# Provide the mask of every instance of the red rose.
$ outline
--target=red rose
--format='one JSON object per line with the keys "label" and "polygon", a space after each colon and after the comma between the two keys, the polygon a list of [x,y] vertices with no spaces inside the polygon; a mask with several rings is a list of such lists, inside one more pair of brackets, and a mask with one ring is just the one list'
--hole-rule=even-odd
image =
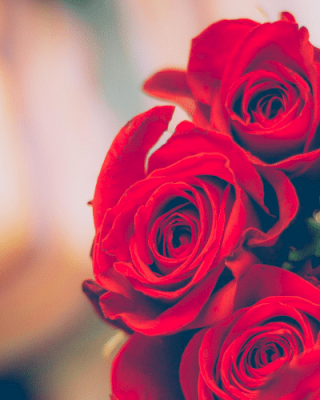
{"label": "red rose", "polygon": [[[259,171],[269,188],[264,190],[262,178],[243,150],[226,135],[197,128],[189,122],[181,123],[167,143],[151,155],[145,170],[146,156],[168,125],[174,109],[169,106],[155,108],[136,117],[122,129],[115,139],[106,157],[97,182],[94,198],[92,202],[96,233],[93,249],[93,265],[96,281],[105,291],[94,290],[99,296],[99,307],[106,318],[113,320],[119,318],[133,330],[152,335],[177,332],[191,323],[201,325],[201,321],[195,320],[213,292],[233,277],[238,278],[252,265],[253,255],[241,247],[267,246],[275,243],[279,235],[288,225],[296,213],[298,204],[294,188],[282,172],[267,167],[259,167]],[[271,192],[275,193],[274,216],[270,215],[264,203],[271,196]],[[85,292],[91,292],[88,284]]]}
{"label": "red rose", "polygon": [[[238,283],[235,296],[232,290],[228,293],[232,297],[233,308],[238,310],[221,322],[199,332],[192,338],[183,354],[180,369],[180,382],[186,400],[207,399],[242,400],[251,399],[280,399],[290,387],[284,388],[274,382],[275,377],[282,373],[287,376],[295,365],[296,359],[303,353],[317,348],[320,329],[320,291],[293,273],[275,267],[256,265]],[[243,304],[253,304],[253,305],[239,309]],[[273,297],[264,297],[265,293],[270,293]],[[271,397],[266,397],[265,393],[272,393]],[[254,282],[258,286],[252,289]],[[259,297],[263,300],[255,302]],[[300,386],[301,394],[304,389]]]}
{"label": "red rose", "polygon": [[274,23],[261,24],[247,19],[231,20],[223,20],[211,25],[192,41],[189,61],[187,71],[171,70],[160,71],[145,83],[144,90],[149,94],[176,102],[189,112],[198,126],[215,128],[232,136],[242,147],[251,152],[256,162],[264,164],[272,164],[292,174],[298,175],[308,168],[319,156],[320,150],[315,150],[318,146],[315,135],[319,120],[319,73],[320,51],[310,44],[308,30],[304,27],[299,29],[292,15],[282,12],[282,19]]}
{"label": "red rose", "polygon": [[[119,353],[114,361],[112,371],[112,387],[114,395],[118,400],[167,399],[201,400],[208,399],[223,399],[242,400],[246,399],[267,400],[300,400],[311,392],[319,393],[319,373],[318,369],[320,358],[319,342],[320,322],[320,291],[298,276],[288,271],[275,267],[264,265],[255,265],[238,281],[232,281],[223,288],[225,294],[213,296],[211,309],[212,321],[216,319],[217,312],[226,312],[227,317],[224,321],[196,332],[189,331],[163,337],[150,337],[134,333]],[[311,399],[318,400],[318,396]]]}
{"label": "red rose", "polygon": [[[112,374],[112,388],[114,395],[110,397],[115,400],[142,400],[148,398],[155,400],[169,400],[208,399],[217,399],[221,397],[212,397],[211,392],[209,397],[199,397],[199,393],[194,393],[195,397],[183,396],[179,379],[179,373],[181,354],[187,341],[188,337],[179,335],[167,337],[147,337],[135,333],[117,355],[113,363]],[[291,361],[287,362],[268,377],[266,383],[249,399],[264,400],[300,400],[304,399],[313,400],[320,400],[320,348],[318,342],[313,348],[292,357]],[[188,359],[184,362],[189,364],[189,369],[196,370],[192,364],[193,359]],[[270,353],[271,343],[270,348],[265,350]],[[238,400],[246,397],[236,397]],[[263,352],[263,345],[259,349]]]}

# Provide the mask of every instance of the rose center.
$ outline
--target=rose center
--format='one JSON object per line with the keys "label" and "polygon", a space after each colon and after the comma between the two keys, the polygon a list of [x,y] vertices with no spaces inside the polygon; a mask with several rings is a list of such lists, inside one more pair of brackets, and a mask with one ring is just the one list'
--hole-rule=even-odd
{"label": "rose center", "polygon": [[173,229],[172,240],[172,244],[174,248],[178,248],[181,246],[185,246],[191,243],[191,231],[190,227],[184,226],[178,226]]}
{"label": "rose center", "polygon": [[267,118],[271,119],[275,117],[276,117],[282,106],[280,99],[275,97],[268,96],[268,98],[263,99],[263,101],[261,107],[262,112],[265,116]]}
{"label": "rose center", "polygon": [[282,348],[277,343],[270,342],[259,345],[259,344],[253,348],[251,353],[248,358],[249,363],[253,368],[257,369],[262,367],[268,364],[273,362],[280,357],[282,357],[284,353]]}
{"label": "rose center", "polygon": [[158,234],[158,250],[160,254],[166,257],[170,257],[176,258],[176,257],[189,254],[192,249],[191,245],[195,235],[195,228],[192,216],[188,215],[188,210],[184,209],[179,212],[169,215],[160,222]]}
{"label": "rose center", "polygon": [[284,107],[282,99],[281,91],[277,89],[266,91],[261,93],[252,100],[249,105],[249,112],[251,116],[251,122],[255,122],[256,118],[255,119],[255,114],[261,115],[268,119],[273,119],[278,115],[280,111],[284,111]]}

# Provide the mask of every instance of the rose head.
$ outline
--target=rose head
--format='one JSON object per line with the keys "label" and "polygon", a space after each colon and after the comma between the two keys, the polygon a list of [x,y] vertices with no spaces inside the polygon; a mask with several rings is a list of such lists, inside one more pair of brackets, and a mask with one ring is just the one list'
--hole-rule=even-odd
{"label": "rose head", "polygon": [[315,135],[319,120],[319,73],[320,51],[310,44],[308,32],[305,26],[299,29],[292,15],[283,12],[281,20],[274,23],[261,24],[245,19],[220,21],[211,25],[192,41],[189,61],[187,71],[171,70],[160,71],[145,83],[144,90],[151,95],[175,101],[189,112],[198,126],[215,128],[232,136],[238,143],[252,154],[256,163],[273,164],[289,173],[298,175],[308,168],[319,155]]}
{"label": "rose head", "polygon": [[[256,399],[255,395],[263,388],[271,374],[285,367],[298,355],[304,351],[313,349],[315,345],[320,326],[320,306],[309,301],[295,297],[269,297],[249,308],[241,309],[228,320],[209,329],[198,333],[190,343],[183,356],[181,371],[182,375],[181,380],[186,400],[209,398],[210,393],[214,393],[217,399],[237,400]],[[200,372],[198,378],[197,398],[189,392],[190,377],[188,371],[185,377],[185,369],[190,369],[190,351],[193,355],[194,349],[199,347],[198,354]]]}
{"label": "rose head", "polygon": [[[309,399],[318,400],[320,392],[319,375],[320,349],[319,345],[320,319],[320,291],[297,275],[283,269],[266,265],[254,265],[239,280],[230,282],[220,290],[225,292],[211,298],[206,322],[208,327],[195,331],[187,331],[167,336],[147,336],[137,333],[133,334],[118,354],[113,363],[112,374],[112,387],[115,397],[120,400],[164,399],[205,400],[231,399],[236,400],[254,399],[259,400],[294,400]],[[217,322],[216,314],[217,308],[223,308],[224,313],[229,306],[226,319]]]}
{"label": "rose head", "polygon": [[[119,132],[110,149],[101,170],[92,202],[96,233],[93,249],[93,263],[95,278],[104,291],[96,290],[99,306],[106,319],[119,319],[132,329],[150,335],[176,332],[193,323],[197,325],[196,318],[214,290],[225,281],[239,277],[245,273],[254,257],[251,252],[243,248],[272,245],[294,217],[298,204],[294,188],[282,172],[267,167],[259,167],[260,175],[248,158],[245,152],[226,135],[197,128],[189,122],[181,123],[167,143],[151,155],[145,168],[147,153],[167,128],[173,112],[173,106],[155,108],[136,117]],[[275,194],[275,215],[270,215],[266,203],[269,191]],[[268,183],[268,190],[264,189],[263,180]],[[91,292],[87,283],[86,292]]]}
{"label": "rose head", "polygon": [[[233,306],[236,311],[224,320],[195,334],[187,346],[182,357],[180,369],[180,382],[186,400],[207,399],[241,400],[252,399],[281,399],[284,394],[294,391],[295,384],[298,385],[299,380],[288,381],[286,385],[279,381],[278,376],[304,375],[299,365],[308,366],[310,375],[314,371],[314,361],[297,362],[302,355],[319,347],[320,319],[320,291],[293,273],[273,267],[262,265],[256,265],[239,282],[236,295],[227,294],[233,298]],[[299,386],[300,393],[309,393],[308,388],[315,387],[317,381],[313,380],[312,386],[304,385]],[[256,282],[258,288],[253,290],[248,289]],[[236,310],[239,306],[251,303],[252,305]],[[306,397],[283,397],[287,400]],[[270,297],[263,296],[270,293]]]}

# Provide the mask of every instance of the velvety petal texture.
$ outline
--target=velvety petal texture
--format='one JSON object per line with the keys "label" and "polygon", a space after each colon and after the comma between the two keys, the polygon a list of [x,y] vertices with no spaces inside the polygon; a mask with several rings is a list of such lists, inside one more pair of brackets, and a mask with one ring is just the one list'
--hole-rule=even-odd
{"label": "velvety petal texture", "polygon": [[228,134],[245,149],[251,153],[253,162],[264,165],[274,165],[294,177],[305,172],[320,156],[318,127],[320,118],[319,93],[319,50],[310,44],[308,31],[305,27],[299,28],[292,14],[284,12],[278,22],[261,24],[247,19],[231,20],[224,20],[214,23],[192,40],[188,66],[186,71],[167,70],[159,72],[145,82],[144,90],[154,96],[172,100],[184,108],[192,117],[196,125],[206,128],[210,126]]}
{"label": "velvety petal texture", "polygon": [[[227,319],[217,322],[216,309],[219,302],[212,300],[212,326],[201,330],[190,340],[182,357],[180,369],[180,382],[186,400],[209,399],[239,400],[256,399],[301,399],[320,387],[318,379],[319,374],[316,368],[319,364],[320,302],[320,290],[291,272],[267,265],[255,265],[236,283],[232,282],[224,287],[224,296],[220,297],[222,307],[228,307],[228,303],[222,299],[229,298],[229,310],[224,310]],[[295,394],[296,389],[301,397]],[[302,380],[308,377],[307,382]]]}
{"label": "velvety petal texture", "polygon": [[157,107],[136,117],[120,131],[109,150],[100,173],[92,203],[95,220],[96,234],[93,249],[93,265],[96,281],[103,291],[98,290],[90,284],[85,285],[85,291],[107,320],[117,320],[131,329],[149,335],[174,333],[187,328],[192,323],[201,326],[200,312],[212,295],[232,279],[239,279],[257,259],[250,250],[252,247],[273,245],[295,216],[298,208],[298,202],[294,188],[284,173],[273,168],[260,166],[256,168],[246,153],[227,135],[199,128],[186,121],[179,124],[170,139],[147,159],[148,152],[167,127],[173,112],[173,107]]}

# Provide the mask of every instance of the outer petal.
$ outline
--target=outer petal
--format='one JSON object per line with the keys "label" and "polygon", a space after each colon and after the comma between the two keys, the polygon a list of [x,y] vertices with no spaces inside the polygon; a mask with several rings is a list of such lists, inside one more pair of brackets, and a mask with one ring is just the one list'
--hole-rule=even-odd
{"label": "outer petal", "polygon": [[114,206],[127,188],[137,181],[145,177],[145,160],[148,152],[167,128],[174,111],[174,106],[164,106],[162,107],[156,107],[146,112],[135,117],[123,127],[114,140],[108,152],[101,169],[97,182],[94,197],[92,202],[95,227],[97,231],[101,224],[107,209]]}
{"label": "outer petal", "polygon": [[[246,307],[268,296],[297,296],[318,304],[320,300],[320,290],[316,288],[311,284],[293,273],[280,268],[259,264],[253,266],[243,278],[239,280],[237,291],[234,301],[234,305],[235,309]],[[247,287],[251,287],[253,290],[246,294],[244,293]],[[254,289],[252,286],[254,282]]]}
{"label": "outer petal", "polygon": [[158,72],[148,79],[143,85],[143,90],[149,95],[168,100],[172,101],[179,105],[191,115],[193,115],[195,111],[196,105],[196,101],[193,97],[192,93],[188,85],[186,77],[186,72],[182,70],[174,69],[167,69]]}
{"label": "outer petal", "polygon": [[258,246],[259,244],[263,246],[270,246],[274,245],[279,236],[288,226],[296,215],[299,207],[299,201],[293,185],[283,172],[279,171],[274,168],[257,166],[257,169],[266,180],[271,185],[275,192],[277,199],[277,204],[275,205],[278,209],[279,214],[278,219],[272,227],[264,234],[261,230],[259,231],[252,227],[249,237],[253,234],[253,238],[248,240],[248,245],[253,246]]}
{"label": "outer petal", "polygon": [[[132,305],[132,309],[130,309],[130,303],[126,302],[127,309],[120,307],[124,305],[119,304],[119,308],[118,313],[113,315],[112,319],[121,317],[124,322],[138,332],[148,335],[155,335],[172,334],[182,330],[194,320],[198,315],[201,309],[208,300],[213,291],[219,276],[223,269],[224,265],[219,266],[220,271],[217,272],[217,268],[206,276],[205,278],[177,303],[170,307],[161,309],[160,305],[154,302],[149,302],[145,304],[141,301],[134,301]],[[110,311],[109,306],[115,308],[122,298],[117,297],[111,298],[109,304],[105,294],[100,300],[100,306],[105,315],[109,315]],[[197,318],[198,322],[195,328],[205,326],[201,324],[202,321]]]}
{"label": "outer petal", "polygon": [[287,12],[282,12],[281,15],[281,20],[283,20],[289,22],[296,23],[294,16],[291,13]]}
{"label": "outer petal", "polygon": [[[313,151],[305,153],[298,154],[273,164],[272,166],[283,171],[292,179],[302,175],[303,174],[318,174],[319,169],[320,155],[320,149],[318,149]],[[263,165],[267,165],[266,164],[256,159],[254,163]]]}
{"label": "outer petal", "polygon": [[106,293],[106,290],[104,289],[92,280],[88,279],[89,280],[84,281],[82,286],[84,294],[87,296],[95,310],[99,316],[101,318],[108,323],[130,334],[134,333],[133,332],[120,318],[116,320],[111,320],[105,317],[103,313],[99,304],[99,300],[102,295]]}
{"label": "outer petal", "polygon": [[184,398],[182,394],[179,382],[179,367],[181,356],[187,341],[190,337],[190,333],[176,336],[166,337],[148,337],[135,333],[128,341],[117,355],[113,363],[112,374],[112,387],[113,393],[117,400],[183,400]]}
{"label": "outer petal", "polygon": [[188,83],[194,96],[203,103],[211,105],[212,95],[212,87],[216,85],[222,78],[225,69],[228,63],[233,50],[242,42],[249,32],[260,24],[251,20],[245,19],[240,19],[236,20],[223,20],[211,25],[198,36],[192,40],[187,76]]}
{"label": "outer petal", "polygon": [[203,128],[210,128],[210,106],[202,103],[195,98],[192,93],[187,82],[186,76],[186,72],[178,69],[167,69],[158,72],[149,78],[143,85],[143,90],[150,95],[162,99],[171,101],[183,108],[192,118],[195,124]]}
{"label": "outer petal", "polygon": [[313,302],[319,305],[320,299],[320,290],[299,276],[289,271],[276,267],[267,265],[257,264],[251,267],[246,274],[237,281],[233,280],[226,285],[213,295],[203,308],[195,321],[190,327],[191,329],[198,327],[197,322],[200,321],[202,326],[211,326],[227,317],[239,309],[253,305],[260,300],[270,296],[297,296]]}
{"label": "outer petal", "polygon": [[184,394],[186,400],[198,400],[198,382],[200,370],[199,365],[199,350],[203,339],[208,329],[203,329],[195,334],[187,346],[182,356],[180,368],[180,379],[182,390]]}
{"label": "outer petal", "polygon": [[320,49],[314,46],[313,45],[314,55],[314,61],[318,63],[320,62]]}

